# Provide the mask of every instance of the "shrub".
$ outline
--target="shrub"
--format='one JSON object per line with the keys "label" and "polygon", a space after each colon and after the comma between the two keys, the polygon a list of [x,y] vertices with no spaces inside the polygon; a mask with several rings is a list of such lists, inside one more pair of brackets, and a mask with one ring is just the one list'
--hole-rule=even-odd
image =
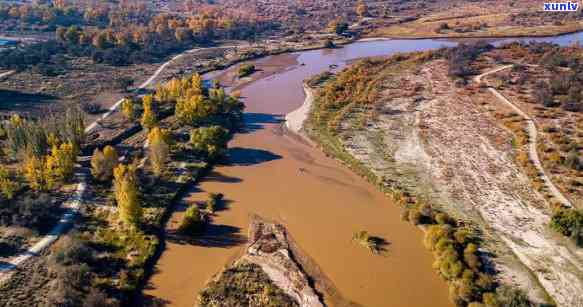
{"label": "shrub", "polygon": [[408,212],[408,220],[415,225],[420,225],[423,219],[423,216],[419,211],[418,209],[410,209]]}
{"label": "shrub", "polygon": [[252,74],[256,71],[256,67],[254,65],[250,64],[245,64],[240,66],[238,72],[238,76],[239,78],[243,78],[248,76]]}
{"label": "shrub", "polygon": [[92,156],[91,161],[91,172],[94,178],[100,181],[105,181],[110,180],[113,176],[113,170],[117,165],[119,160],[118,155],[114,147],[108,145],[104,148],[103,152],[96,148]]}
{"label": "shrub", "polygon": [[12,200],[10,206],[6,207],[0,207],[0,225],[13,225],[36,229],[37,230],[44,230],[52,227],[57,218],[60,213],[58,209],[58,205],[49,194],[42,193],[38,193],[35,195],[28,196],[21,200]]}
{"label": "shrub", "polygon": [[435,32],[440,33],[443,31],[451,29],[450,28],[448,24],[449,23],[442,22],[444,23],[440,23],[438,27],[435,30]]}
{"label": "shrub", "polygon": [[386,244],[385,240],[379,237],[371,236],[368,232],[363,230],[364,231],[359,231],[353,234],[352,241],[357,243],[362,246],[368,249],[371,253],[378,254],[384,250],[383,244],[384,245]]}
{"label": "shrub", "polygon": [[95,288],[91,288],[90,292],[87,295],[84,300],[83,305],[85,307],[114,307],[118,306],[118,305],[109,300],[106,294],[100,290]]}
{"label": "shrub", "polygon": [[480,54],[493,48],[493,46],[488,44],[484,42],[479,42],[472,44],[460,44],[459,46],[449,49],[446,55],[449,63],[449,76],[463,77],[474,74],[475,70],[471,66],[471,62],[475,60]]}
{"label": "shrub", "polygon": [[445,213],[438,213],[436,214],[435,215],[435,220],[438,224],[442,225],[449,224],[450,224],[454,221]]}
{"label": "shrub", "polygon": [[196,205],[191,205],[186,211],[180,226],[179,227],[179,231],[183,233],[183,234],[194,235],[201,233],[205,229],[206,223],[206,217],[199,209]]}
{"label": "shrub", "polygon": [[223,156],[226,150],[229,134],[227,130],[219,126],[212,126],[210,127],[202,127],[191,131],[190,142],[194,150],[195,150],[212,160],[218,159]]}
{"label": "shrub", "polygon": [[573,112],[582,112],[583,110],[583,102],[582,102],[579,100],[571,100],[575,98],[573,98],[569,97],[569,100],[562,104],[561,107],[564,109],[562,110]]}
{"label": "shrub", "polygon": [[561,208],[556,210],[551,218],[550,225],[551,228],[565,236],[573,238],[577,244],[581,246],[583,242],[583,212],[579,210],[567,208]]}
{"label": "shrub", "polygon": [[499,306],[518,307],[531,307],[533,306],[526,295],[522,291],[504,286],[501,286],[496,289],[497,298],[497,302]]}
{"label": "shrub", "polygon": [[93,259],[93,250],[83,242],[77,238],[70,235],[66,235],[61,238],[53,247],[49,259],[49,261],[55,264],[64,265],[71,265],[85,263],[90,263]]}
{"label": "shrub", "polygon": [[103,110],[102,106],[96,103],[91,103],[87,102],[81,104],[81,109],[85,112],[89,114],[98,114],[102,112]]}
{"label": "shrub", "polygon": [[549,83],[547,83],[543,81],[539,81],[535,87],[533,92],[534,100],[546,107],[552,107],[556,105],[554,101],[552,92],[548,84]]}
{"label": "shrub", "polygon": [[502,307],[499,303],[495,293],[488,292],[487,293],[483,293],[482,298],[483,303],[487,306],[485,307]]}
{"label": "shrub", "polygon": [[217,210],[224,197],[223,194],[219,193],[209,193],[209,198],[206,203],[206,207],[208,212],[213,213]]}
{"label": "shrub", "polygon": [[454,232],[454,236],[455,240],[457,243],[465,246],[470,240],[470,235],[471,235],[469,231],[465,229],[461,228],[459,228]]}
{"label": "shrub", "polygon": [[568,167],[578,171],[583,170],[583,158],[581,158],[579,151],[575,148],[573,148],[568,154],[565,160],[565,165]]}
{"label": "shrub", "polygon": [[464,260],[468,266],[470,268],[477,271],[480,268],[481,264],[479,257],[476,254],[477,250],[477,246],[473,243],[469,243],[464,250]]}
{"label": "shrub", "polygon": [[326,40],[325,40],[324,44],[324,48],[333,49],[331,48],[336,48],[336,46],[334,42],[332,40],[328,39]]}

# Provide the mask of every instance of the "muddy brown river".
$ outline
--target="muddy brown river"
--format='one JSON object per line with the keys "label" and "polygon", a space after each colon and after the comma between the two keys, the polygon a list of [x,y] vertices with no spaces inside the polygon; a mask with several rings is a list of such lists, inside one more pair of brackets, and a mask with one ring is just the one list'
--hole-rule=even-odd
{"label": "muddy brown river", "polygon": [[[345,300],[364,306],[452,306],[447,297],[447,286],[432,268],[432,256],[422,245],[422,231],[400,220],[399,208],[373,186],[315,148],[282,131],[282,120],[284,115],[299,107],[304,99],[302,81],[335,65],[341,68],[351,61],[358,58],[450,46],[456,43],[436,40],[385,40],[379,41],[358,42],[339,49],[310,51],[297,53],[297,64],[289,66],[289,55],[280,55],[257,61],[258,65],[286,65],[286,70],[251,83],[242,88],[242,95],[246,104],[246,131],[236,135],[229,145],[229,164],[215,167],[214,171],[189,193],[183,202],[190,203],[206,200],[208,192],[223,193],[227,201],[227,207],[217,213],[207,233],[194,243],[167,238],[166,248],[144,293],[159,302],[173,306],[194,306],[198,293],[209,279],[238,256],[242,250],[251,213],[282,222],[305,253],[312,258]],[[351,242],[353,232],[365,230],[388,241],[387,253],[375,255]],[[170,234],[174,230],[182,217],[184,205],[173,214],[167,228]],[[341,298],[326,302],[332,305],[341,305]]]}

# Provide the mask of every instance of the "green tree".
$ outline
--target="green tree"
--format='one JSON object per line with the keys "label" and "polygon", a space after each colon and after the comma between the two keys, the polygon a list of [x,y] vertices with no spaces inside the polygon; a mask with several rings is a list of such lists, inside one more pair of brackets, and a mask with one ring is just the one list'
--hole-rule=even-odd
{"label": "green tree", "polygon": [[198,234],[203,231],[206,224],[206,217],[199,209],[195,203],[189,207],[186,211],[180,226],[179,227],[179,231],[185,234],[192,235]]}
{"label": "green tree", "polygon": [[221,157],[225,153],[229,136],[229,134],[227,130],[219,126],[213,126],[209,127],[202,127],[191,131],[190,142],[194,150],[198,151],[210,159],[214,160]]}

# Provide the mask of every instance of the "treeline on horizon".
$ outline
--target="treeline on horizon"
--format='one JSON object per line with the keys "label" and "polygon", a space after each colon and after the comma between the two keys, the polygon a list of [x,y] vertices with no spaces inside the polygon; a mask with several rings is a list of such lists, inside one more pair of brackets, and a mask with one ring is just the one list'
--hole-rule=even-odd
{"label": "treeline on horizon", "polygon": [[142,3],[131,5],[122,3],[117,6],[104,5],[84,8],[66,5],[63,1],[53,1],[53,4],[32,5],[28,4],[18,5],[0,4],[0,19],[4,24],[14,22],[23,25],[33,25],[42,26],[49,31],[55,31],[55,38],[47,41],[7,50],[0,52],[0,68],[22,70],[32,68],[43,75],[58,75],[67,69],[69,57],[89,57],[96,63],[103,63],[115,66],[154,62],[171,53],[183,50],[196,44],[209,44],[218,39],[254,39],[257,34],[276,29],[277,25],[248,14],[212,7],[204,8],[187,15],[173,15],[165,13],[156,13],[150,10]]}

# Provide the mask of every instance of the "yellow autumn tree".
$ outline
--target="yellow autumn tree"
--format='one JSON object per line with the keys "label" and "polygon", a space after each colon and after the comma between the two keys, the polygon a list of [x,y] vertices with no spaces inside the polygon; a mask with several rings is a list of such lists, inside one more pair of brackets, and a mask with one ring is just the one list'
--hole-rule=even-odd
{"label": "yellow autumn tree", "polygon": [[30,188],[36,191],[45,191],[50,189],[53,187],[53,183],[50,179],[49,173],[47,171],[47,166],[46,157],[38,157],[30,152],[28,152],[25,156],[22,168],[22,173],[25,178],[29,184]]}
{"label": "yellow autumn tree", "polygon": [[180,79],[178,79],[174,78],[167,82],[165,88],[169,97],[176,99],[180,97],[182,92],[181,91],[182,83]]}
{"label": "yellow autumn tree", "polygon": [[156,86],[155,96],[156,100],[160,102],[161,103],[165,103],[170,101],[170,95],[169,91],[167,87],[162,85],[158,83]]}
{"label": "yellow autumn tree", "polygon": [[122,113],[127,120],[132,122],[135,118],[135,109],[133,101],[129,98],[125,98],[122,103],[121,105],[122,111]]}
{"label": "yellow autumn tree", "polygon": [[74,174],[74,168],[76,160],[76,155],[74,145],[70,142],[66,143],[63,143],[59,146],[54,146],[51,151],[51,154],[47,158],[47,164],[46,166],[50,175],[51,180],[57,181],[61,181],[65,182],[70,180]]}
{"label": "yellow autumn tree", "polygon": [[137,168],[135,164],[128,165],[120,164],[113,170],[114,180],[114,194],[118,208],[119,218],[125,226],[132,228],[138,227],[142,217],[142,209],[139,201],[137,185],[136,168]]}
{"label": "yellow autumn tree", "polygon": [[153,98],[151,95],[147,95],[143,97],[143,113],[141,121],[142,126],[146,128],[146,129],[150,129],[157,125],[158,124],[157,117],[153,109]]}
{"label": "yellow autumn tree", "polygon": [[158,127],[154,127],[149,133],[148,138],[148,151],[150,162],[152,166],[153,173],[157,176],[161,176],[163,172],[170,153],[169,149],[169,145],[167,142],[164,131]]}
{"label": "yellow autumn tree", "polygon": [[363,0],[359,0],[356,7],[356,11],[358,15],[362,18],[368,16],[368,8],[366,4],[365,4]]}
{"label": "yellow autumn tree", "polygon": [[203,83],[201,75],[197,73],[194,73],[191,78],[191,90],[193,95],[202,95],[203,93]]}
{"label": "yellow autumn tree", "polygon": [[111,179],[113,175],[113,169],[117,166],[118,162],[118,155],[114,147],[108,145],[104,148],[103,152],[96,148],[91,159],[91,171],[93,176],[98,180],[102,181],[106,181]]}
{"label": "yellow autumn tree", "polygon": [[0,192],[4,198],[9,200],[13,198],[15,193],[16,192],[18,188],[18,184],[10,173],[5,167],[1,166],[0,167]]}
{"label": "yellow autumn tree", "polygon": [[205,104],[203,96],[198,95],[187,98],[183,98],[178,100],[175,107],[175,114],[176,118],[184,124],[191,125],[197,122],[201,118],[206,116],[208,112],[206,112]]}

